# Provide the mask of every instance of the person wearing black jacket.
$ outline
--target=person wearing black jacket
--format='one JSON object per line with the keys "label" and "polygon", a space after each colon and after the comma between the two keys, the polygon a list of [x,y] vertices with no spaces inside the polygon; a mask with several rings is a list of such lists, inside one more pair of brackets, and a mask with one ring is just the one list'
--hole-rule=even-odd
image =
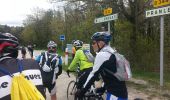
{"label": "person wearing black jacket", "polygon": [[61,56],[60,56],[56,53],[57,45],[54,41],[49,41],[47,45],[48,51],[42,52],[41,55],[39,55],[36,59],[36,60],[39,64],[40,65],[40,69],[42,76],[44,87],[47,88],[50,93],[51,97],[51,100],[57,100],[56,91],[56,80],[58,77],[62,72],[62,61]]}
{"label": "person wearing black jacket", "polygon": [[[3,69],[4,69],[9,72],[13,75],[19,72],[18,63],[18,58],[17,60],[18,54],[18,48],[19,43],[17,38],[11,34],[9,33],[0,33],[0,68]],[[35,84],[37,88],[45,98],[45,93],[42,81],[42,78],[41,73],[39,69],[39,65],[35,60],[29,59],[23,59],[21,61],[23,68],[22,72],[23,72],[25,76],[26,74],[26,78],[33,82],[33,84]],[[1,71],[0,72],[0,100],[11,100],[10,95],[11,80],[10,76],[5,74]]]}
{"label": "person wearing black jacket", "polygon": [[[116,73],[117,72],[116,63],[116,58],[114,54],[113,53],[117,51],[113,49],[109,46],[109,41],[111,40],[111,36],[109,33],[105,32],[97,32],[95,33],[94,33],[91,39],[92,39],[92,45],[94,52],[98,52],[97,53],[94,63],[93,69],[90,73],[82,89],[77,91],[76,94],[78,97],[82,97],[85,93],[90,87],[91,85],[95,80],[95,76],[97,76],[100,74],[102,78],[104,83],[104,87],[102,87],[101,91],[107,90],[107,93],[106,100],[128,100],[128,94],[125,81],[121,81],[112,74],[108,72]],[[107,71],[106,70],[106,69],[110,71],[109,72]]]}
{"label": "person wearing black jacket", "polygon": [[32,59],[33,59],[34,46],[30,41],[27,47],[28,49],[28,51],[29,53]]}

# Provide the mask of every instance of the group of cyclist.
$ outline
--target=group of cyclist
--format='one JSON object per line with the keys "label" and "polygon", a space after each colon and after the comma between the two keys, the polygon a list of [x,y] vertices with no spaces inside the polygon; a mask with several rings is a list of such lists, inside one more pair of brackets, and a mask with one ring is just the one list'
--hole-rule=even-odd
{"label": "group of cyclist", "polygon": [[74,58],[72,62],[68,68],[68,72],[69,71],[75,70],[75,67],[77,63],[79,64],[80,68],[80,72],[81,72],[79,76],[81,76],[78,83],[78,89],[75,95],[81,100],[84,95],[91,86],[95,81],[98,77],[99,75],[101,76],[104,83],[104,85],[100,88],[98,90],[99,92],[103,92],[106,91],[106,100],[128,100],[128,94],[125,81],[119,81],[116,77],[109,73],[105,69],[109,70],[109,71],[114,73],[117,71],[116,66],[116,59],[115,55],[114,55],[109,52],[114,52],[116,51],[109,46],[109,41],[111,40],[111,36],[109,33],[105,32],[97,32],[93,34],[91,38],[92,40],[92,46],[95,53],[96,51],[96,55],[94,63],[89,62],[85,56],[82,49],[83,42],[78,40],[73,43],[73,45],[76,49],[76,52]]}
{"label": "group of cyclist", "polygon": [[[109,41],[111,40],[111,36],[109,33],[105,32],[97,32],[93,34],[91,38],[92,40],[91,44],[96,55],[94,62],[89,62],[83,51],[83,42],[79,40],[76,40],[72,43],[76,50],[74,57],[67,71],[71,71],[76,69],[75,66],[80,66],[80,72],[79,76],[81,76],[78,83],[78,89],[75,95],[81,100],[81,98],[86,92],[98,77],[100,75],[104,83],[103,88],[102,86],[99,90],[103,92],[106,91],[106,100],[128,100],[128,95],[125,81],[119,81],[116,77],[104,70],[104,69],[108,69],[110,71],[114,73],[117,71],[116,68],[116,60],[115,55],[114,55],[108,52],[112,52],[116,51],[109,46]],[[34,82],[35,86],[36,85],[38,90],[45,96],[45,94],[44,87],[48,89],[51,95],[51,100],[55,100],[57,99],[56,94],[56,87],[55,80],[62,72],[62,60],[60,56],[56,53],[56,49],[57,45],[54,41],[50,41],[47,45],[48,50],[37,57],[36,61],[32,59],[24,59],[22,60],[23,66],[25,66],[23,70],[39,70],[39,75],[43,77]],[[17,63],[18,49],[19,43],[17,38],[11,34],[9,33],[0,33],[0,67],[3,67],[13,74],[18,72]],[[3,100],[10,100],[10,88],[9,84],[11,84],[11,80],[9,79],[7,75],[5,75],[0,72],[0,93],[4,93],[0,95],[0,99]],[[36,83],[38,81],[42,81],[43,82]]]}

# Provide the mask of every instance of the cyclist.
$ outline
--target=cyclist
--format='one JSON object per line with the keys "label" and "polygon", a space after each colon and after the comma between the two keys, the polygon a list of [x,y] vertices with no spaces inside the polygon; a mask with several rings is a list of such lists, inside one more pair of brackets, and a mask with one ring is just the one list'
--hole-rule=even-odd
{"label": "cyclist", "polygon": [[57,44],[53,41],[49,41],[47,45],[48,51],[40,53],[42,54],[40,55],[36,58],[36,62],[37,60],[40,66],[40,70],[42,75],[43,83],[45,88],[48,88],[48,92],[49,91],[51,96],[51,100],[55,100],[57,99],[56,92],[56,80],[58,77],[62,72],[62,61],[61,56],[59,56],[56,52]]}
{"label": "cyclist", "polygon": [[21,50],[22,58],[25,59],[26,57],[26,49],[23,45],[21,48]]}
{"label": "cyclist", "polygon": [[[0,33],[0,68],[8,71],[12,74],[15,74],[19,72],[17,56],[18,56],[18,47],[19,43],[17,38],[11,34],[9,33]],[[23,70],[26,75],[36,86],[39,91],[45,96],[44,88],[42,83],[41,72],[40,72],[38,63],[31,59],[23,59],[21,61],[23,65]],[[10,95],[11,79],[9,75],[5,75],[1,70],[0,72],[0,100],[11,100]],[[33,76],[35,77],[32,77]]]}
{"label": "cyclist", "polygon": [[76,95],[79,97],[84,95],[88,88],[90,88],[91,84],[94,82],[95,76],[99,75],[100,74],[102,78],[104,83],[104,87],[100,89],[104,91],[106,88],[107,92],[107,95],[106,100],[128,100],[128,95],[125,81],[120,81],[114,76],[107,71],[103,69],[105,69],[109,70],[111,72],[115,73],[117,69],[116,68],[116,60],[115,55],[110,53],[111,52],[115,52],[115,50],[113,49],[108,45],[110,40],[111,40],[111,36],[109,33],[105,32],[95,32],[91,38],[92,40],[92,45],[94,52],[98,52],[97,53],[94,63],[93,69],[90,73],[83,87],[80,91],[77,91]]}
{"label": "cyclist", "polygon": [[[74,58],[76,50],[74,46],[72,48],[72,60]],[[75,40],[73,40],[72,42],[72,46],[74,44]]]}
{"label": "cyclist", "polygon": [[77,41],[74,41],[73,46],[75,47],[76,51],[74,58],[69,66],[67,71],[72,71],[76,69],[76,67],[80,66],[78,67],[80,67],[80,72],[78,76],[80,76],[79,79],[77,87],[79,89],[81,89],[87,78],[89,74],[92,69],[93,63],[91,62],[89,62],[84,53],[83,50],[82,45],[83,47],[83,42],[79,40],[75,40]]}
{"label": "cyclist", "polygon": [[27,47],[31,57],[33,60],[33,55],[34,47],[32,43],[30,41]]}

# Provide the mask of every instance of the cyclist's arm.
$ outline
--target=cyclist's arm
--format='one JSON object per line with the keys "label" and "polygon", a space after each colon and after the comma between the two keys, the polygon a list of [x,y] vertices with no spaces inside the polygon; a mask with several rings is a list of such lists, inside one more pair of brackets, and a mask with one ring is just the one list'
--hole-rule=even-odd
{"label": "cyclist's arm", "polygon": [[58,77],[62,72],[62,60],[60,55],[59,59],[59,63],[58,65],[59,69],[59,72],[57,74]]}
{"label": "cyclist's arm", "polygon": [[79,62],[81,51],[80,50],[76,51],[76,52],[75,56],[70,65],[68,68],[68,70],[72,71],[75,70],[76,70],[77,64]]}
{"label": "cyclist's arm", "polygon": [[36,57],[35,61],[39,63],[41,58],[41,55],[40,55]]}
{"label": "cyclist's arm", "polygon": [[40,63],[41,58],[44,54],[45,56],[45,52],[43,52],[38,56],[37,56],[35,60],[36,60],[36,62]]}
{"label": "cyclist's arm", "polygon": [[95,77],[97,77],[100,71],[102,65],[105,61],[109,59],[107,55],[103,52],[102,53],[98,53],[95,60],[94,64],[93,69],[90,73],[83,87],[86,91],[89,87],[90,89],[91,84],[95,81]]}

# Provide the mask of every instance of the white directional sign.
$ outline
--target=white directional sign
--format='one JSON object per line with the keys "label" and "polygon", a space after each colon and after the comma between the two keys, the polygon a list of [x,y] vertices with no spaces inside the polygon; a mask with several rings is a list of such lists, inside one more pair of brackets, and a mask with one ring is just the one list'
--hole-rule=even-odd
{"label": "white directional sign", "polygon": [[114,15],[104,16],[106,17],[95,18],[94,23],[99,23],[106,22],[118,19],[118,14],[112,14]]}
{"label": "white directional sign", "polygon": [[[160,86],[163,86],[163,70],[164,62],[163,64],[164,60],[163,57],[164,59],[164,53],[163,55],[164,51],[164,16],[161,16],[160,19]],[[166,6],[168,7],[157,8],[159,9],[154,9],[146,11],[146,17],[151,17],[163,15],[168,14],[170,14],[170,6]],[[157,7],[155,6],[160,6],[168,4],[168,2],[170,1],[166,0],[167,1],[165,4],[165,0],[162,0],[162,3],[161,0],[159,0],[159,4],[158,2],[157,4],[158,0],[154,0],[155,5],[153,6]]]}
{"label": "white directional sign", "polygon": [[146,17],[160,16],[161,15],[170,14],[170,6],[166,7],[155,9],[150,10],[146,11]]}

